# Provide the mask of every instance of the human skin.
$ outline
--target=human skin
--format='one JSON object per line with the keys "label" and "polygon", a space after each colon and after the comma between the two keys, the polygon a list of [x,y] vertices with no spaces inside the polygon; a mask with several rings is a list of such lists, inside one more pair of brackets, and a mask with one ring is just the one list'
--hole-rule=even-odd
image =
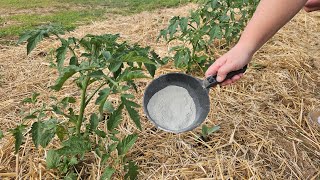
{"label": "human skin", "polygon": [[312,7],[306,10],[308,3],[313,2],[319,3],[319,0],[309,0],[307,4],[307,0],[261,0],[252,18],[248,23],[241,36],[237,44],[229,51],[225,54],[219,58],[210,66],[206,72],[206,77],[213,75],[217,75],[217,81],[221,82],[225,80],[222,84],[220,85],[225,85],[230,84],[240,79],[244,75],[242,74],[237,75],[230,79],[226,80],[225,79],[226,76],[229,72],[241,69],[242,68],[251,61],[253,54],[264,44],[280,29],[289,21],[306,5],[305,10],[308,11],[308,10],[312,11]]}

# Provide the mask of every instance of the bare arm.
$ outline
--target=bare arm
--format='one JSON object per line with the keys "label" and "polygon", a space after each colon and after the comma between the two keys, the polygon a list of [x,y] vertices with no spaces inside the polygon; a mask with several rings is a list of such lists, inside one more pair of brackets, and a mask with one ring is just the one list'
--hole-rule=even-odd
{"label": "bare arm", "polygon": [[282,27],[298,13],[307,1],[308,0],[261,0],[260,4],[258,5],[257,9],[252,18],[245,29],[242,34],[239,42],[247,47],[254,53],[265,43]]}
{"label": "bare arm", "polygon": [[[240,69],[244,66],[249,63],[254,53],[265,43],[282,27],[296,15],[299,11],[305,4],[308,0],[261,0],[258,6],[256,11],[243,32],[239,41],[231,50],[222,56],[213,63],[206,72],[206,76],[217,74],[218,76],[217,81],[223,81],[228,73],[232,71]],[[241,78],[242,75],[238,75],[227,81],[222,84],[224,85],[229,84]]]}

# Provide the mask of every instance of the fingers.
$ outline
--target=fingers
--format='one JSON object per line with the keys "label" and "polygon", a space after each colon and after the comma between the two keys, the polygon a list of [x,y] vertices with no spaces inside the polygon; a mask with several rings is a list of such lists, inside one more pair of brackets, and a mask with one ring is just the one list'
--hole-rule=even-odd
{"label": "fingers", "polygon": [[223,56],[221,57],[214,62],[208,69],[205,74],[206,77],[213,75],[216,75],[220,67],[224,65],[226,61],[226,57],[225,59]]}
{"label": "fingers", "polygon": [[232,76],[232,79],[225,80],[222,84],[221,82],[221,86],[223,86],[231,84],[239,80],[243,75],[242,73],[237,75],[236,74],[233,78]]}
{"label": "fingers", "polygon": [[226,77],[229,72],[236,70],[234,63],[230,62],[228,63],[226,63],[218,69],[217,76],[217,80],[218,82],[222,82]]}

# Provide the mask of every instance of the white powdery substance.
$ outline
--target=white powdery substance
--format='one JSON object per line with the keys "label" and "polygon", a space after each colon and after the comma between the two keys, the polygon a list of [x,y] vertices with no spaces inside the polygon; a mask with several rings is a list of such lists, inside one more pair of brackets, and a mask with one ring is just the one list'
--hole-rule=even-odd
{"label": "white powdery substance", "polygon": [[175,131],[184,129],[191,125],[195,121],[196,113],[196,107],[194,102],[192,98],[186,89],[178,86],[170,85],[159,91],[153,95],[148,104],[147,107],[150,117],[161,127],[166,129]]}

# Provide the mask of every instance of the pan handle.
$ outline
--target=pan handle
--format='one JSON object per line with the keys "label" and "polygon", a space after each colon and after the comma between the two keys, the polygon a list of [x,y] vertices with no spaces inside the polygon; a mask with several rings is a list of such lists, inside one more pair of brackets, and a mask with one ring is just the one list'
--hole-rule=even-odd
{"label": "pan handle", "polygon": [[216,81],[217,75],[207,77],[203,82],[203,86],[208,89],[217,85],[227,80],[232,78],[234,76],[245,72],[247,68],[247,65],[245,65],[242,69],[228,73],[224,81],[220,82]]}

